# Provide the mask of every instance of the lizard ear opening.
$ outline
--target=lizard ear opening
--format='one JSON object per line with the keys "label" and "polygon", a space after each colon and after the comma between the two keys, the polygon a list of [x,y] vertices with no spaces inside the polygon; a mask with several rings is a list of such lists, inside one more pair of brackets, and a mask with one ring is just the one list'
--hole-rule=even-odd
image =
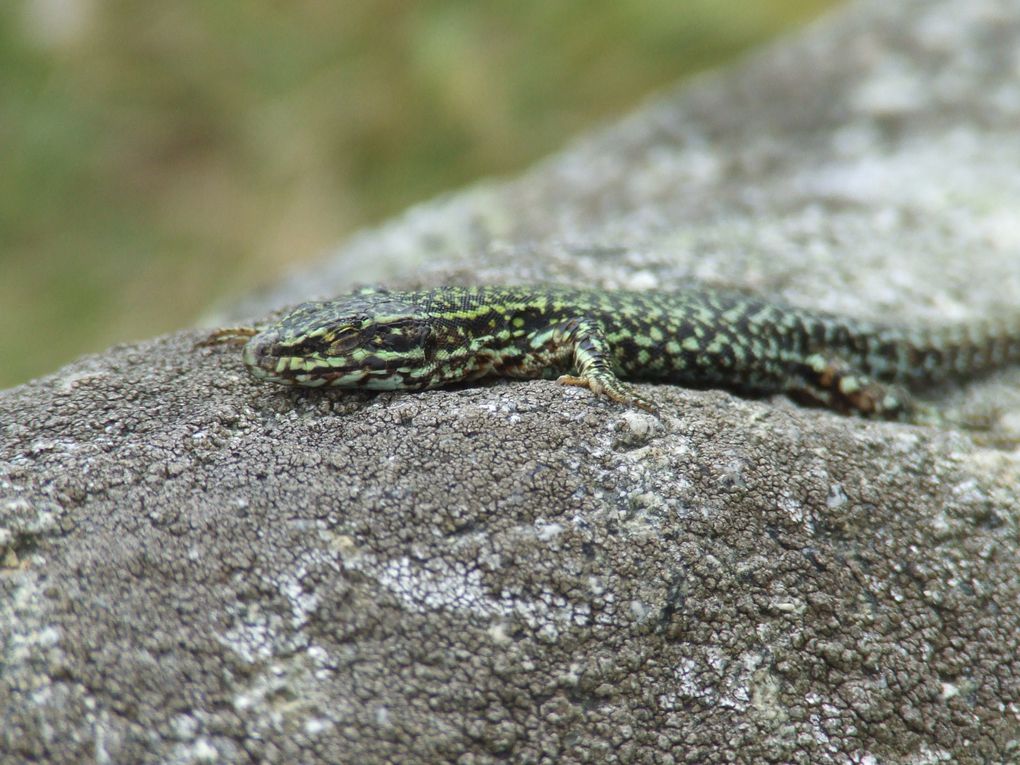
{"label": "lizard ear opening", "polygon": [[422,322],[399,322],[377,327],[374,336],[369,344],[381,350],[398,354],[410,354],[422,349],[426,359],[434,352],[435,346],[433,334],[426,324]]}
{"label": "lizard ear opening", "polygon": [[434,362],[435,353],[438,348],[438,339],[435,332],[426,324],[422,323],[417,328],[418,341],[423,350],[425,363],[430,364]]}

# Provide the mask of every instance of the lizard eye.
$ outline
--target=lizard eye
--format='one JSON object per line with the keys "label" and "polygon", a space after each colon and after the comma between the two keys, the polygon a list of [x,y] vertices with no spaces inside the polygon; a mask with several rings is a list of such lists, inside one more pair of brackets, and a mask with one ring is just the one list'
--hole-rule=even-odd
{"label": "lizard eye", "polygon": [[334,334],[328,350],[329,355],[340,355],[349,351],[358,345],[359,341],[359,334],[355,328],[351,326],[345,326],[337,330]]}

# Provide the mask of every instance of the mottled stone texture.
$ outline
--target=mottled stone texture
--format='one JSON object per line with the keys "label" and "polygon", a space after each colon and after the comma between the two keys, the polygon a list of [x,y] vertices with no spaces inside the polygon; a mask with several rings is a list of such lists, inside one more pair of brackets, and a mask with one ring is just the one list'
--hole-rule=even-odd
{"label": "mottled stone texture", "polygon": [[[1020,371],[941,393],[936,403],[990,430],[962,432],[853,420],[775,400],[747,401],[723,392],[658,388],[659,419],[547,381],[378,396],[271,388],[249,380],[231,349],[195,349],[201,333],[188,332],[102,353],[0,396],[0,762],[286,762],[1013,763],[1020,760]],[[319,268],[236,310],[243,317],[376,279],[399,286],[544,280],[637,288],[702,281],[744,287],[798,304],[860,316],[917,322],[988,317],[1020,303],[1020,2],[1014,0],[905,0],[858,4],[743,64],[679,89],[519,178],[432,203],[356,239]]]}

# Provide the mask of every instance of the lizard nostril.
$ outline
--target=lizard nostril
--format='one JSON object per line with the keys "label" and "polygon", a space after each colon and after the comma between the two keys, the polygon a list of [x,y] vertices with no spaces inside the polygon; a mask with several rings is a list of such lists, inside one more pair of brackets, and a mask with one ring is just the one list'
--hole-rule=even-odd
{"label": "lizard nostril", "polygon": [[266,330],[251,338],[244,347],[242,354],[243,362],[256,377],[264,377],[267,372],[274,372],[279,357],[275,352],[279,337],[279,333],[274,330]]}

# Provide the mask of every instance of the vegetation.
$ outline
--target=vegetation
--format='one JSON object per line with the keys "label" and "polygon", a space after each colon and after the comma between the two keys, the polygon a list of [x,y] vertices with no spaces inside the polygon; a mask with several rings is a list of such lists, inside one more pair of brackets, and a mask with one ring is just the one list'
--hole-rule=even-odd
{"label": "vegetation", "polygon": [[594,122],[629,109],[644,94],[711,65],[833,4],[833,0],[632,0],[519,0],[513,3],[480,3],[463,0],[346,0],[340,3],[234,0],[134,3],[127,0],[11,0],[0,5],[0,219],[0,388],[48,372],[81,353],[188,325],[213,299],[266,283],[298,261],[315,257],[359,226],[384,218],[409,204],[477,178],[521,169]]}

